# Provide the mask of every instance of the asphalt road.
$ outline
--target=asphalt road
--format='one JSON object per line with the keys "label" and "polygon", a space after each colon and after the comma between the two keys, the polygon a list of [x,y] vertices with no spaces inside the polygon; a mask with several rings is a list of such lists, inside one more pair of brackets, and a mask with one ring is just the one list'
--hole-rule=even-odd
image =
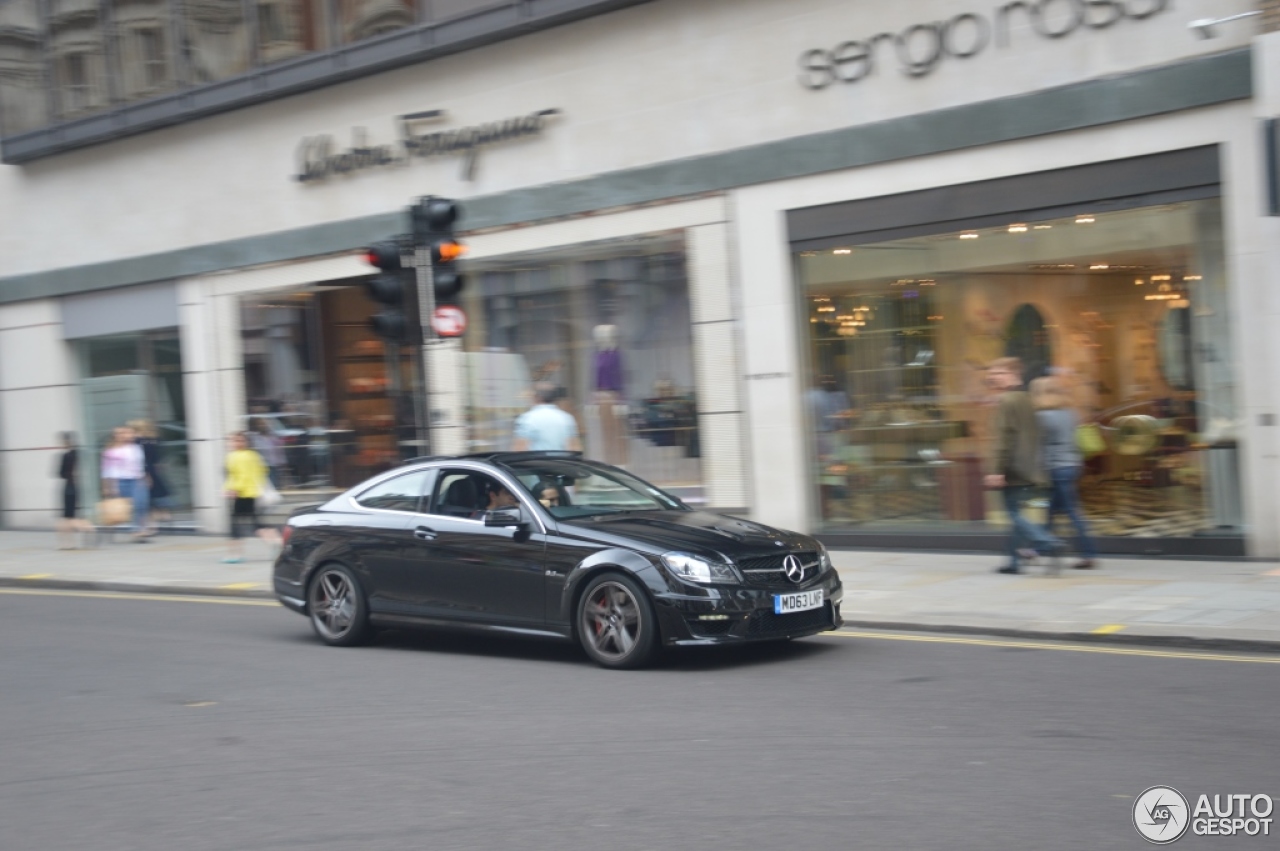
{"label": "asphalt road", "polygon": [[[1263,792],[1280,797],[1280,664],[1172,655],[1033,649],[998,640],[853,636],[820,637],[774,647],[680,653],[649,672],[608,672],[592,666],[571,646],[485,638],[387,633],[371,648],[331,649],[317,643],[303,618],[273,606],[0,592],[0,848],[9,851],[273,849],[789,849],[963,849],[1147,848],[1131,824],[1132,799],[1151,785],[1168,784],[1187,794]],[[1183,837],[1176,848],[1280,848],[1277,830],[1268,839]]]}

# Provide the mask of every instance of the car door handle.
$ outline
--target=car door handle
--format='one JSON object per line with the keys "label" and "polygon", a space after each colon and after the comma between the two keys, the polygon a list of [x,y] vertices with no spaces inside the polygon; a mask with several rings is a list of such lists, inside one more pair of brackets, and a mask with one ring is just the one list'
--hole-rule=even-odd
{"label": "car door handle", "polygon": [[424,526],[420,526],[415,529],[414,534],[415,538],[422,540],[433,540],[437,537],[437,533],[433,530]]}

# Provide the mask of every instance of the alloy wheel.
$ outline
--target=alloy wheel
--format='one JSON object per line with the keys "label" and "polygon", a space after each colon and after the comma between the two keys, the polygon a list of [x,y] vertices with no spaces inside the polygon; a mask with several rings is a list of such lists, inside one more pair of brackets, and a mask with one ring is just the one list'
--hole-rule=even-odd
{"label": "alloy wheel", "polygon": [[345,638],[351,632],[355,622],[357,606],[356,591],[350,578],[345,572],[332,569],[323,571],[312,584],[310,607],[313,624],[322,637],[335,641]]}
{"label": "alloy wheel", "polygon": [[599,656],[607,660],[621,660],[627,657],[641,639],[642,613],[639,603],[629,589],[616,581],[607,581],[592,589],[583,608],[582,623],[584,636]]}

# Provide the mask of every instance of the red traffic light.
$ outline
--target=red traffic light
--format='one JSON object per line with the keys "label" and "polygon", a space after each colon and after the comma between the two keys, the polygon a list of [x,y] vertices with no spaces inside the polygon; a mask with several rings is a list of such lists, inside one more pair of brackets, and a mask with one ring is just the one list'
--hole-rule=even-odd
{"label": "red traffic light", "polygon": [[402,267],[400,246],[394,242],[378,242],[365,249],[363,257],[370,265],[385,271],[398,270]]}

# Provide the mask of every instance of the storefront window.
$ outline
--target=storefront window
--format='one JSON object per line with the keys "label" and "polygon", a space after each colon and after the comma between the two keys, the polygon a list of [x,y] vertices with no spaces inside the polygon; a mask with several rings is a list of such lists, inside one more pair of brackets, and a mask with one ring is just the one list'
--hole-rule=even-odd
{"label": "storefront window", "polygon": [[[397,434],[398,423],[412,432],[413,412],[407,397],[401,397],[403,409],[397,414],[388,374],[384,343],[368,328],[374,306],[356,280],[347,284],[292,292],[250,295],[241,300],[241,325],[246,397],[242,426],[250,432],[250,444],[266,458],[278,488],[288,495],[295,492],[324,492],[344,489],[397,464],[402,456]],[[409,388],[414,348],[401,352],[401,387]]]}
{"label": "storefront window", "polygon": [[99,470],[97,459],[106,446],[114,428],[142,420],[154,430],[159,452],[158,472],[162,480],[159,508],[162,514],[167,510],[175,522],[189,521],[192,503],[188,437],[182,365],[178,333],[176,328],[150,332],[87,338],[78,342],[83,380],[84,437],[81,443],[95,462],[83,465],[87,493],[96,493]]}
{"label": "storefront window", "polygon": [[995,396],[985,385],[985,368],[996,358],[1016,355],[1022,362],[1024,383],[1053,374],[1068,384],[1079,421],[1101,436],[1103,443],[1088,450],[1079,490],[1094,533],[1103,536],[1175,537],[1240,534],[1241,517],[1236,444],[1237,424],[1218,200],[1210,199],[1115,212],[1006,223],[993,227],[801,253],[797,259],[802,284],[810,370],[807,399],[819,523],[825,530],[914,528],[989,529],[1005,525],[998,501],[981,486],[992,445],[990,424]]}
{"label": "storefront window", "polygon": [[473,451],[512,448],[515,419],[532,405],[533,386],[544,381],[561,389],[560,406],[576,416],[586,455],[625,468],[695,503],[704,500],[697,422],[690,308],[682,238],[665,236],[636,240],[632,244],[583,247],[553,255],[476,262],[463,301],[471,322],[464,343],[467,354],[469,442]]}

